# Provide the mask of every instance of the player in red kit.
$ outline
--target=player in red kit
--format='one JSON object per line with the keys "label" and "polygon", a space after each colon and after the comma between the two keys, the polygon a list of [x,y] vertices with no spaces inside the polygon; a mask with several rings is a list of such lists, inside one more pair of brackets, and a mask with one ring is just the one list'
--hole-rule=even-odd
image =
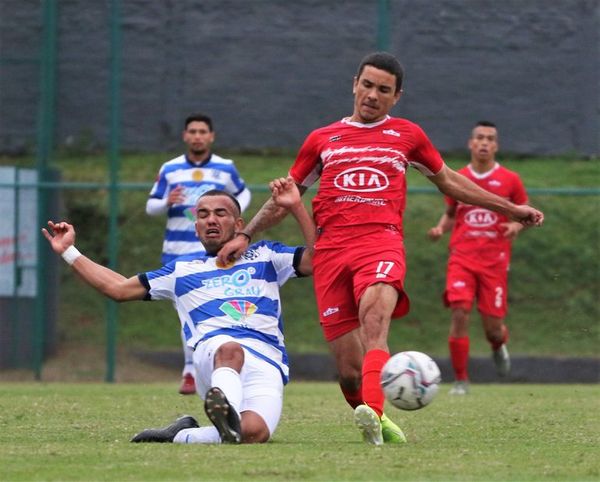
{"label": "player in red kit", "polygon": [[[408,312],[409,302],[404,289],[405,263],[402,224],[406,190],[406,170],[412,166],[428,177],[443,193],[468,203],[481,205],[527,224],[541,225],[544,214],[528,206],[518,206],[486,191],[446,166],[441,157],[420,127],[407,120],[389,117],[389,113],[402,94],[403,71],[397,59],[389,53],[378,52],[366,56],[360,64],[353,83],[354,105],[352,116],[312,132],[304,142],[289,173],[303,192],[320,178],[319,190],[313,201],[313,214],[318,230],[313,263],[315,290],[321,325],[336,362],[341,390],[348,403],[354,408],[354,419],[366,442],[376,445],[405,442],[406,438],[400,429],[383,414],[384,397],[380,384],[381,369],[390,356],[387,339],[391,320]],[[276,224],[286,215],[286,211],[268,200],[242,232],[222,248],[218,255],[222,262],[241,256],[254,234]]]}
{"label": "player in red kit", "polygon": [[[449,246],[450,254],[448,262],[444,302],[452,311],[448,344],[456,381],[449,394],[460,395],[468,394],[469,316],[473,302],[476,298],[486,337],[492,348],[493,357],[499,376],[506,376],[510,369],[510,360],[507,348],[508,330],[504,322],[507,311],[507,281],[512,241],[524,227],[521,223],[511,221],[507,216],[446,197],[447,208],[436,226],[427,232],[432,240],[437,240],[447,231],[452,231]],[[494,159],[498,148],[497,127],[492,122],[481,121],[473,129],[468,144],[471,155],[471,163],[458,172],[486,190],[520,205],[527,203],[527,194],[518,174],[503,167]]]}

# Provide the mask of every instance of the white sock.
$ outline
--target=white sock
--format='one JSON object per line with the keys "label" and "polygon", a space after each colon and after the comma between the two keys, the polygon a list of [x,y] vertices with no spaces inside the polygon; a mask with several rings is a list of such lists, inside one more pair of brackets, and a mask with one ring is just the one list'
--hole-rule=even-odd
{"label": "white sock", "polygon": [[220,367],[213,371],[211,378],[211,386],[220,388],[227,398],[229,402],[238,413],[239,415],[243,395],[242,384],[240,374],[232,368],[228,367]]}
{"label": "white sock", "polygon": [[176,434],[172,443],[187,444],[219,444],[222,442],[216,427],[204,427],[183,429]]}
{"label": "white sock", "polygon": [[187,346],[185,336],[182,329],[180,335],[182,341],[182,345],[184,358],[184,365],[182,373],[183,377],[188,374],[194,375],[193,356],[193,350]]}

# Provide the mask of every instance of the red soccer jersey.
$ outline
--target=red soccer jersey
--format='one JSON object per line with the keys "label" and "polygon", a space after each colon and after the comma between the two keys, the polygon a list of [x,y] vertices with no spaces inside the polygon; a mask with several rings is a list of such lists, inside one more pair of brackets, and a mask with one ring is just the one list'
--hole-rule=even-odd
{"label": "red soccer jersey", "polygon": [[[451,206],[456,206],[455,223],[450,240],[450,247],[451,251],[474,257],[496,258],[503,252],[510,256],[511,241],[504,237],[502,224],[510,221],[508,217],[478,206],[465,204],[446,196],[446,203]],[[469,164],[457,171],[484,189],[519,205],[527,203],[527,195],[523,184],[518,174],[496,163],[490,171],[482,174],[475,172]]]}
{"label": "red soccer jersey", "polygon": [[308,136],[299,152],[290,174],[297,183],[307,187],[313,184],[320,177],[319,189],[313,201],[313,211],[316,224],[325,234],[332,229],[339,228],[380,225],[393,225],[401,232],[406,193],[406,170],[410,164],[428,176],[437,174],[442,168],[444,163],[439,153],[419,126],[407,120],[388,116],[382,121],[371,124],[363,124],[352,122],[347,118],[316,130]]}

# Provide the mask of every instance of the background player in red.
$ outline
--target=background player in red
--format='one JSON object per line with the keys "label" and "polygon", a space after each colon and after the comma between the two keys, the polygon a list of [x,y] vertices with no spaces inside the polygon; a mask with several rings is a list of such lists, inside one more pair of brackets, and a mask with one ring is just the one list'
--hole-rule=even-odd
{"label": "background player in red", "polygon": [[[449,247],[450,251],[444,300],[445,304],[451,308],[451,323],[448,344],[456,381],[449,394],[462,395],[468,393],[469,317],[473,302],[476,297],[486,337],[492,348],[493,358],[499,376],[506,376],[510,369],[510,360],[507,348],[508,330],[504,322],[507,311],[507,283],[512,241],[524,227],[521,223],[511,221],[507,216],[446,197],[447,208],[436,226],[429,230],[428,235],[434,241],[439,239],[445,232],[452,231]],[[497,127],[491,122],[479,121],[473,129],[468,144],[471,155],[471,163],[458,171],[482,188],[517,204],[527,204],[527,194],[518,174],[503,167],[494,159],[498,148]]]}
{"label": "background player in red", "polygon": [[[354,107],[351,116],[312,132],[304,142],[289,173],[302,192],[320,178],[318,193],[313,200],[313,213],[318,231],[313,266],[315,291],[323,332],[336,361],[341,389],[348,403],[354,408],[354,419],[366,442],[377,445],[406,442],[403,432],[383,414],[384,396],[380,386],[381,368],[390,357],[387,339],[391,318],[400,317],[408,311],[409,302],[403,286],[405,270],[402,224],[406,190],[405,174],[409,166],[415,167],[430,179],[445,194],[471,204],[479,204],[527,224],[541,225],[544,214],[528,206],[519,206],[486,191],[446,166],[441,157],[421,128],[408,120],[390,117],[389,113],[402,94],[403,70],[397,59],[392,54],[377,52],[362,59],[353,83]],[[221,263],[239,257],[246,249],[252,235],[278,223],[287,212],[268,200],[243,231],[218,252]]]}

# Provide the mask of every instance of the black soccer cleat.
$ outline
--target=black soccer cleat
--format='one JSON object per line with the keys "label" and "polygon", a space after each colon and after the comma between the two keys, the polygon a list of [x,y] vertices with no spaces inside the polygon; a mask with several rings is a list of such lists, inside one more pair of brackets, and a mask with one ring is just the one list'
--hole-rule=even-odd
{"label": "black soccer cleat", "polygon": [[179,431],[189,428],[197,428],[199,426],[195,418],[189,415],[185,415],[177,419],[175,422],[168,426],[161,429],[147,429],[139,433],[132,438],[130,442],[137,443],[144,443],[148,442],[163,443],[172,443],[174,438]]}
{"label": "black soccer cleat", "polygon": [[229,403],[226,397],[219,388],[213,387],[208,390],[205,399],[205,412],[207,416],[219,432],[220,437],[223,443],[229,443],[238,444],[242,441],[240,417],[236,411]]}

